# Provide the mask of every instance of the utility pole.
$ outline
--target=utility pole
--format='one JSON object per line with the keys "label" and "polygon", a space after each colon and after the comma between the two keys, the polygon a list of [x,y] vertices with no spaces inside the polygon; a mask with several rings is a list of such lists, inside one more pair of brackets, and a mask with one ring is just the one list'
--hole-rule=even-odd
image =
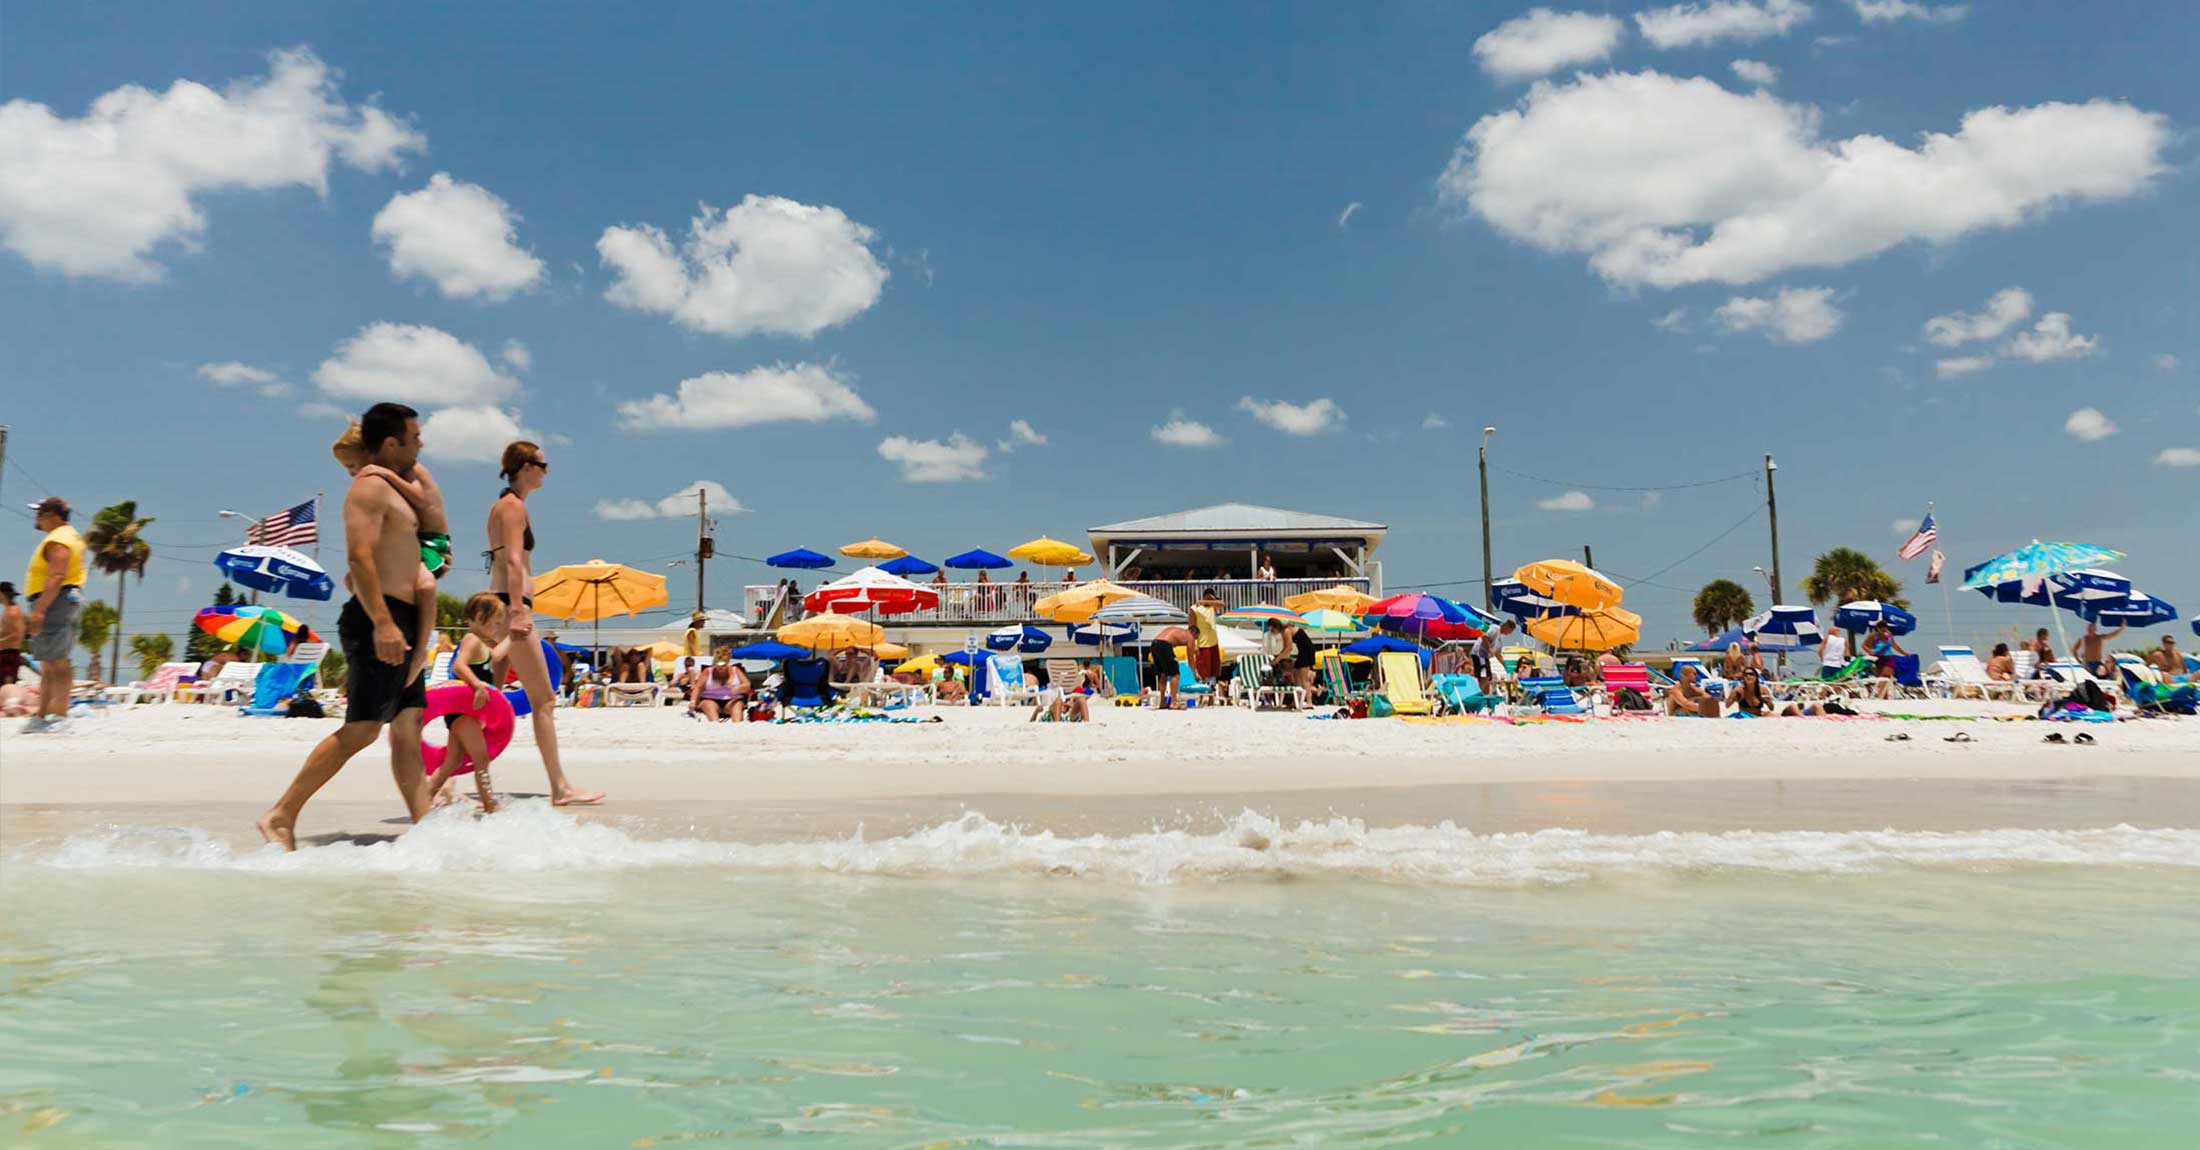
{"label": "utility pole", "polygon": [[707,490],[699,486],[697,491],[698,505],[698,541],[696,555],[696,568],[697,572],[695,612],[699,615],[705,612],[705,564],[714,552],[714,543],[709,531],[707,512]]}
{"label": "utility pole", "polygon": [[1585,567],[1594,568],[1593,555],[1590,545],[1584,544],[1583,547],[1584,559],[1583,563]]}
{"label": "utility pole", "polygon": [[1771,550],[1771,590],[1775,606],[1781,601],[1781,576],[1776,496],[1774,479],[1777,466],[1773,456],[1768,453],[1765,457],[1765,479]]}
{"label": "utility pole", "polygon": [[1485,607],[1493,611],[1496,607],[1492,585],[1492,565],[1489,499],[1487,473],[1487,447],[1489,440],[1498,429],[1493,426],[1485,426],[1478,454],[1482,545],[1482,561]]}

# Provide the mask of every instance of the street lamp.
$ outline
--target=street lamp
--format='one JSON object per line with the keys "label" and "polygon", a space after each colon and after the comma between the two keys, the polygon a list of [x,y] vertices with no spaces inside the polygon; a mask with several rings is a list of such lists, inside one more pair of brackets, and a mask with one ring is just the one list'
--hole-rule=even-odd
{"label": "street lamp", "polygon": [[1777,590],[1770,572],[1764,567],[1760,565],[1753,568],[1755,572],[1764,577],[1768,588],[1768,593],[1776,598]]}
{"label": "street lamp", "polygon": [[1494,426],[1484,426],[1478,454],[1482,543],[1483,579],[1486,608],[1494,611],[1496,607],[1492,585],[1492,568],[1489,502],[1487,474],[1487,444],[1498,429]]}

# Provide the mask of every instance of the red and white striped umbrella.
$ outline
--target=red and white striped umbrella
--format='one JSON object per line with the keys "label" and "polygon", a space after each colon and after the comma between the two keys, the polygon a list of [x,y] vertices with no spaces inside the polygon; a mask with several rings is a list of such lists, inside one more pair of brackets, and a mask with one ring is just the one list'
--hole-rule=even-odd
{"label": "red and white striped umbrella", "polygon": [[803,599],[805,609],[813,613],[831,612],[853,614],[875,609],[890,614],[937,607],[939,600],[938,591],[871,566],[863,568],[839,580],[820,586]]}

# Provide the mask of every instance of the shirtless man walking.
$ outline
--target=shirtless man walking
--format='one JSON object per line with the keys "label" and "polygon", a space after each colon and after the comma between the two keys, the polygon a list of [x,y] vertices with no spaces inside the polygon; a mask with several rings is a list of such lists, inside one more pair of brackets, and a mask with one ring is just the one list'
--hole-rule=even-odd
{"label": "shirtless man walking", "polygon": [[[433,611],[433,605],[415,603],[422,569],[417,514],[394,486],[376,477],[354,478],[342,504],[349,582],[353,594],[340,613],[338,632],[347,663],[347,703],[344,724],[317,744],[291,785],[256,824],[265,840],[295,850],[295,821],[308,800],[388,726],[393,778],[415,821],[427,812],[420,744],[426,685],[418,670],[414,650],[422,610]],[[381,403],[366,411],[360,426],[368,460],[400,476],[410,476],[422,445],[417,411],[401,404]]]}

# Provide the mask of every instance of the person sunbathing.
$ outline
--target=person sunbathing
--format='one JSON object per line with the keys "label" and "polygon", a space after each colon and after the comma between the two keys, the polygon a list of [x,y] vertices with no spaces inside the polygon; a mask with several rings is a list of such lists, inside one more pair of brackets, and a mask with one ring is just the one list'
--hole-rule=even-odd
{"label": "person sunbathing", "polygon": [[1755,668],[1746,668],[1738,682],[1735,695],[1735,713],[1755,718],[1813,716],[1829,713],[1821,705],[1785,702],[1770,695],[1765,689],[1762,677]]}
{"label": "person sunbathing", "polygon": [[1716,718],[1720,716],[1720,705],[1717,699],[1708,694],[1699,683],[1697,669],[1692,665],[1685,665],[1680,668],[1678,680],[1665,696],[1667,714]]}
{"label": "person sunbathing", "polygon": [[732,719],[743,714],[742,702],[749,693],[750,685],[745,674],[728,662],[713,664],[696,693],[696,698],[689,713],[711,721],[723,721]]}
{"label": "person sunbathing", "polygon": [[2015,661],[2007,643],[1999,643],[1994,648],[1985,667],[1987,676],[1990,680],[1998,682],[2014,682],[2016,678]]}

